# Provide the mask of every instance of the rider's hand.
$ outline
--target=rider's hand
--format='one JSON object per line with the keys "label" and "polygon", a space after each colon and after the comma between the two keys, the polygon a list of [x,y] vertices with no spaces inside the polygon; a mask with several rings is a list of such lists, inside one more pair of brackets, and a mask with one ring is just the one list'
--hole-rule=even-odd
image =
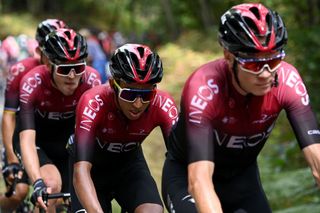
{"label": "rider's hand", "polygon": [[37,179],[33,184],[34,191],[33,192],[31,198],[31,202],[35,205],[39,207],[45,209],[43,210],[47,210],[47,207],[42,198],[43,194],[48,193],[47,188],[47,187],[44,182],[43,179]]}
{"label": "rider's hand", "polygon": [[2,169],[3,177],[5,178],[9,185],[12,185],[13,181],[15,177],[19,179],[23,178],[22,177],[23,172],[23,168],[22,168],[21,164],[17,163],[10,163]]}

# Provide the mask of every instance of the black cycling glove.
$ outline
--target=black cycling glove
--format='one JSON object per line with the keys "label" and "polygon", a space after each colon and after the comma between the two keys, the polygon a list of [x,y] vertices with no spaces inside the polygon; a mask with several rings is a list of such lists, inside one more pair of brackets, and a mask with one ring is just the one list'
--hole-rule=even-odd
{"label": "black cycling glove", "polygon": [[3,176],[6,180],[11,173],[14,177],[18,177],[18,175],[19,171],[23,171],[23,169],[21,165],[22,164],[16,163],[12,163],[6,166],[2,169]]}
{"label": "black cycling glove", "polygon": [[38,179],[34,182],[33,186],[34,190],[31,197],[31,202],[35,205],[37,203],[37,199],[38,197],[42,197],[43,195],[43,194],[47,193],[47,187],[44,182],[43,179]]}

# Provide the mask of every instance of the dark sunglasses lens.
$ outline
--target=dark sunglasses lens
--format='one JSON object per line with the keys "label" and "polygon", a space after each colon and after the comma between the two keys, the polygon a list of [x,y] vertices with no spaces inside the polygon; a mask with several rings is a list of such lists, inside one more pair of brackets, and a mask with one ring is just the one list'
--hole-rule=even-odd
{"label": "dark sunglasses lens", "polygon": [[120,94],[120,97],[125,100],[132,102],[138,97],[142,97],[141,98],[143,102],[147,102],[153,99],[155,94],[155,91],[153,90],[148,91],[128,90],[122,90]]}
{"label": "dark sunglasses lens", "polygon": [[82,65],[74,65],[62,66],[58,66],[57,71],[57,73],[63,75],[67,75],[69,74],[71,70],[75,72],[76,74],[80,74],[84,71],[86,66],[85,64],[80,64]]}
{"label": "dark sunglasses lens", "polygon": [[276,59],[272,59],[267,61],[263,61],[247,62],[243,63],[242,67],[246,69],[252,70],[253,71],[258,72],[263,68],[265,64],[268,64],[270,68],[270,69],[274,69],[282,60],[281,58],[274,58]]}
{"label": "dark sunglasses lens", "polygon": [[132,102],[136,99],[137,95],[137,93],[129,90],[122,90],[119,95],[122,99]]}
{"label": "dark sunglasses lens", "polygon": [[254,71],[258,72],[262,67],[263,65],[262,66],[261,62],[245,62],[242,66],[243,68]]}
{"label": "dark sunglasses lens", "polygon": [[280,58],[276,58],[274,59],[273,59],[267,62],[270,68],[273,69],[278,65],[281,63],[282,59]]}
{"label": "dark sunglasses lens", "polygon": [[154,98],[155,94],[155,90],[150,90],[152,91],[146,91],[140,94],[143,101],[146,102],[150,101]]}

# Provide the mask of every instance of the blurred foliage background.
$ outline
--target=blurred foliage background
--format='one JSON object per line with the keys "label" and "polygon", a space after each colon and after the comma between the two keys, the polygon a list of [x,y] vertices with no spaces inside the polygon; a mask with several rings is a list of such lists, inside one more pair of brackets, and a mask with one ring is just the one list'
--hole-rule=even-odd
{"label": "blurred foliage background", "polygon": [[[65,21],[71,28],[94,27],[106,31],[120,31],[132,42],[139,42],[147,44],[158,51],[163,60],[165,71],[165,76],[159,88],[169,91],[174,97],[178,105],[183,84],[192,71],[207,61],[222,57],[222,51],[217,41],[217,26],[221,15],[233,5],[249,1],[229,0],[134,0],[76,0],[72,1],[58,0],[53,1],[37,0],[0,0],[0,40],[9,35],[23,33],[33,36],[37,25],[41,20],[48,18],[59,18]],[[259,159],[263,184],[272,207],[275,212],[320,212],[320,194],[304,161],[291,128],[283,112],[278,120],[275,128]],[[260,2],[280,13],[286,24],[289,35],[288,45],[285,50],[287,54],[286,61],[294,64],[301,74],[309,91],[312,106],[319,121],[320,115],[320,98],[319,94],[320,82],[319,72],[320,54],[320,12],[320,0],[264,0]],[[156,129],[147,139],[143,145],[152,172],[160,188],[161,172],[165,150],[159,129]]]}

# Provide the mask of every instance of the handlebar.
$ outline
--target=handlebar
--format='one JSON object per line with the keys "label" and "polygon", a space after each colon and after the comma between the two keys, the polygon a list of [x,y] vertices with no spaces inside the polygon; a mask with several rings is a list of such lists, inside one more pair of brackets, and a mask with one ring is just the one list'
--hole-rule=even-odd
{"label": "handlebar", "polygon": [[[65,201],[64,202],[70,202],[71,195],[69,194],[71,193],[56,193],[50,194],[46,193],[42,195],[42,198],[46,206],[49,199],[56,199],[61,198]],[[40,212],[44,212],[45,211],[41,208],[40,207]],[[66,212],[71,212],[70,209],[68,208],[69,210]],[[69,205],[71,203],[67,204]]]}
{"label": "handlebar", "polygon": [[42,195],[42,198],[45,204],[47,204],[48,200],[51,199],[63,198],[65,200],[69,199],[71,197],[70,193],[56,193],[50,194],[46,193]]}

